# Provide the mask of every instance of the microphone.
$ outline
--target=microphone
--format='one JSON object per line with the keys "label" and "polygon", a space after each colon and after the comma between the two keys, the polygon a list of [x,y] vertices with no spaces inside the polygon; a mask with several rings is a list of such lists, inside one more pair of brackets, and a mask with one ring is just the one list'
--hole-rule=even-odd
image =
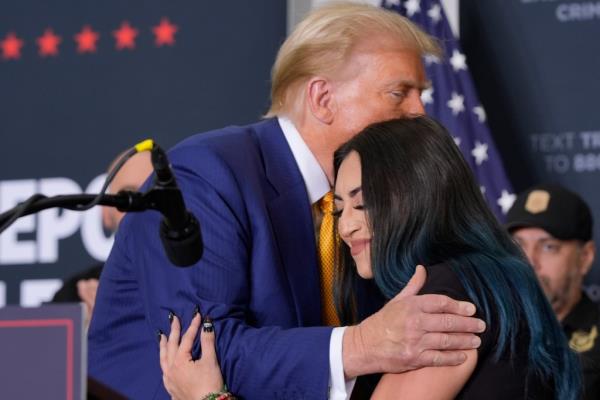
{"label": "microphone", "polygon": [[174,265],[181,267],[188,267],[199,261],[203,252],[203,245],[199,222],[193,214],[186,209],[182,194],[177,184],[165,152],[155,144],[151,151],[151,159],[156,178],[152,189],[156,202],[153,208],[157,209],[163,216],[160,226],[160,237],[167,256]]}

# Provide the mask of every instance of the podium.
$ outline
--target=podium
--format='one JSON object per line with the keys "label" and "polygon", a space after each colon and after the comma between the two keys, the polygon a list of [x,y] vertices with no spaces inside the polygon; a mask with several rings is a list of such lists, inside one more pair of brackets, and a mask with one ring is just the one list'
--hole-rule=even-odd
{"label": "podium", "polygon": [[67,305],[46,305],[36,308],[24,308],[16,306],[8,306],[0,309],[0,390],[4,399],[56,399],[77,400],[86,398],[86,335],[83,323],[83,304],[69,304]]}

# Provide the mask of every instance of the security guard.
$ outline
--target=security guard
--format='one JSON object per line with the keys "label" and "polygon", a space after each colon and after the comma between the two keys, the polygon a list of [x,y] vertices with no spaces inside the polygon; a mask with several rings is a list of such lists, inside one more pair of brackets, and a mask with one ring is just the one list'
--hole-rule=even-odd
{"label": "security guard", "polygon": [[589,207],[577,194],[557,185],[540,185],[529,189],[519,195],[507,216],[507,228],[515,240],[521,247],[533,267],[542,287],[558,318],[569,340],[570,347],[580,355],[583,367],[585,390],[585,399],[600,399],[600,311],[598,305],[592,302],[582,289],[582,280],[592,266],[596,251],[592,236],[593,219]]}

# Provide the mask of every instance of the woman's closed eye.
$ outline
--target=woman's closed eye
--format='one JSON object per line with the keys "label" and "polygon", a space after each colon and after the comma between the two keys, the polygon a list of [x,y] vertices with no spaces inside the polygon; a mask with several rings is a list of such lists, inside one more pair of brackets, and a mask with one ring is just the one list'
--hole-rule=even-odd
{"label": "woman's closed eye", "polygon": [[[341,209],[337,209],[332,212],[332,215],[337,218],[338,217],[340,217],[343,212],[343,208]],[[356,210],[363,211],[365,210],[365,206],[362,204],[358,205],[356,205],[352,207],[352,208]]]}

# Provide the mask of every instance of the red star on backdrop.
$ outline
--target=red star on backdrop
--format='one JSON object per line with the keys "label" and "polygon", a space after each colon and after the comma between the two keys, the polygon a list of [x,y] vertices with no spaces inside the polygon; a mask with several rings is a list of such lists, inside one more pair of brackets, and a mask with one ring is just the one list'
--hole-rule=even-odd
{"label": "red star on backdrop", "polygon": [[168,45],[172,46],[175,42],[175,34],[179,28],[170,22],[167,18],[162,18],[160,24],[152,28],[155,36],[155,45],[158,46]]}
{"label": "red star on backdrop", "polygon": [[135,39],[138,34],[138,30],[130,26],[130,24],[125,20],[121,25],[119,29],[113,31],[113,35],[116,39],[116,43],[115,45],[118,50],[121,50],[126,48],[131,49],[135,49]]}
{"label": "red star on backdrop", "polygon": [[74,34],[74,38],[77,43],[78,47],[77,49],[78,53],[91,53],[96,52],[96,43],[98,40],[100,35],[92,30],[89,25],[85,25],[80,33]]}
{"label": "red star on backdrop", "polygon": [[51,28],[45,30],[44,34],[37,39],[37,43],[39,48],[38,54],[43,57],[52,56],[56,56],[58,53],[58,45],[60,44],[61,40],[60,36],[56,35]]}
{"label": "red star on backdrop", "polygon": [[4,40],[0,41],[0,46],[2,49],[2,57],[4,60],[8,60],[12,59],[15,60],[20,58],[21,54],[21,49],[24,45],[24,41],[18,38],[13,32],[9,32],[6,36]]}

